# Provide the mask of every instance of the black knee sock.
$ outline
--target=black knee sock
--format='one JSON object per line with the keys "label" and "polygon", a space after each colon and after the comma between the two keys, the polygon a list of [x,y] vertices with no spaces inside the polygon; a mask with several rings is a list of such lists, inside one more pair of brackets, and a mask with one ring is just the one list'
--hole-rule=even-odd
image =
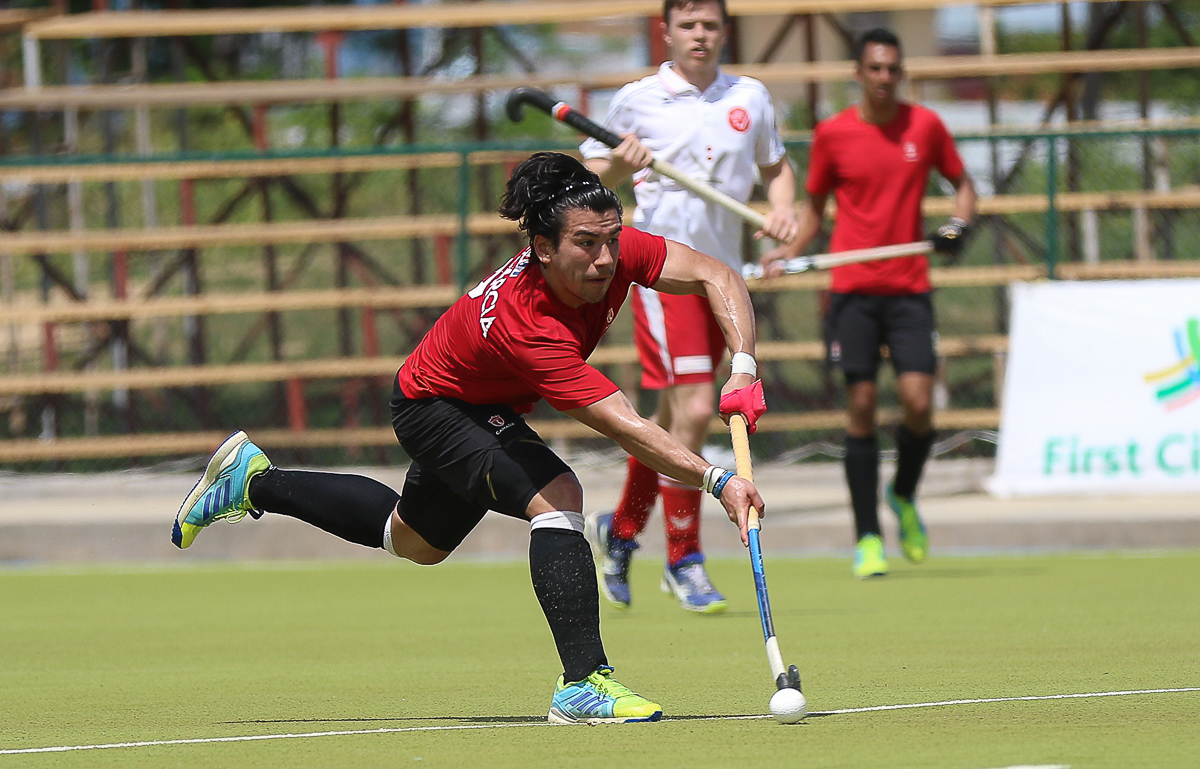
{"label": "black knee sock", "polygon": [[529,550],[530,571],[534,590],[548,622],[564,668],[564,681],[571,682],[584,679],[599,666],[607,664],[600,633],[598,589],[594,562],[590,548],[582,534],[566,529],[538,528],[531,531]]}
{"label": "black knee sock", "polygon": [[863,438],[847,436],[845,440],[844,468],[851,499],[857,538],[871,534],[880,535],[880,528],[878,514],[879,450],[877,438],[873,435]]}
{"label": "black knee sock", "polygon": [[256,509],[299,519],[348,541],[374,548],[382,548],[384,526],[400,498],[399,494],[389,487],[373,479],[357,475],[280,469],[272,467],[251,480],[249,491],[251,502]]}
{"label": "black knee sock", "polygon": [[935,438],[935,432],[931,431],[923,436],[916,435],[903,425],[898,428],[896,437],[897,447],[897,463],[893,487],[895,494],[910,500],[914,495]]}

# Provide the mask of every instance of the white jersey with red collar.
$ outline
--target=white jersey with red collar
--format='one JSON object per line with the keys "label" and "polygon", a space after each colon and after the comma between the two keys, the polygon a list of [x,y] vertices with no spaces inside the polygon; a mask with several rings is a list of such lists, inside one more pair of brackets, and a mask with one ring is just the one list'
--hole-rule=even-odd
{"label": "white jersey with red collar", "polygon": [[[680,76],[669,61],[664,63],[656,74],[622,87],[613,98],[604,125],[617,134],[633,133],[659,158],[741,202],[747,201],[758,178],[758,168],[776,164],[786,152],[777,130],[773,103],[764,85],[755,79],[730,75],[719,69],[717,79],[703,92]],[[633,177],[637,206],[632,223],[639,228],[677,241],[718,258],[740,272],[742,241],[742,220],[734,214],[691,193],[673,181],[644,169]],[[612,150],[591,138],[580,147],[585,158],[608,158]]]}

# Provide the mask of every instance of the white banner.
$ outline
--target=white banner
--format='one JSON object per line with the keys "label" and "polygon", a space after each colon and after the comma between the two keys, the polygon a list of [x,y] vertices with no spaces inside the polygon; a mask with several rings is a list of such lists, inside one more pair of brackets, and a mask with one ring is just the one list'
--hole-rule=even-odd
{"label": "white banner", "polygon": [[1077,282],[1014,285],[1009,355],[1004,390],[996,473],[988,485],[998,495],[1073,493],[1155,494],[1200,491],[1200,280]]}

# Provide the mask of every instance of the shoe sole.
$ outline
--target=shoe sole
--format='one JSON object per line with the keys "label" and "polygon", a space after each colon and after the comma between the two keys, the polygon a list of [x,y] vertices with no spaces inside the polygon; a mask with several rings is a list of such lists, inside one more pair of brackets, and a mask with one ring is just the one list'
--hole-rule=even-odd
{"label": "shoe sole", "polygon": [[172,542],[177,548],[184,549],[192,543],[183,544],[182,524],[188,513],[203,494],[225,468],[229,457],[235,455],[242,443],[249,440],[245,432],[239,430],[228,437],[217,449],[213,454],[202,477],[194,486],[178,511],[172,533]]}
{"label": "shoe sole", "polygon": [[663,593],[673,596],[680,604],[681,608],[694,613],[705,614],[717,614],[724,613],[727,609],[727,601],[724,599],[718,599],[704,606],[699,606],[694,604],[690,604],[682,600],[667,580],[663,579],[660,583],[660,588]]}
{"label": "shoe sole", "polygon": [[549,711],[547,717],[550,724],[563,725],[592,725],[615,724],[643,723],[658,722],[662,717],[662,711],[657,711],[647,717],[604,718],[600,717],[581,719],[576,719],[552,707]]}

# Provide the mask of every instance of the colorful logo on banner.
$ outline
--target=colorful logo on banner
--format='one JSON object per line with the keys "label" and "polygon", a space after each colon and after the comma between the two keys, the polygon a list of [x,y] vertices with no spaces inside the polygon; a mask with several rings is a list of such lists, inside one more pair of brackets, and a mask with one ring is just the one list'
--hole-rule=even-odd
{"label": "colorful logo on banner", "polygon": [[1180,408],[1200,398],[1200,318],[1188,318],[1183,329],[1176,329],[1174,333],[1175,347],[1181,361],[1166,369],[1146,374],[1144,379],[1155,389],[1156,399],[1169,412]]}

